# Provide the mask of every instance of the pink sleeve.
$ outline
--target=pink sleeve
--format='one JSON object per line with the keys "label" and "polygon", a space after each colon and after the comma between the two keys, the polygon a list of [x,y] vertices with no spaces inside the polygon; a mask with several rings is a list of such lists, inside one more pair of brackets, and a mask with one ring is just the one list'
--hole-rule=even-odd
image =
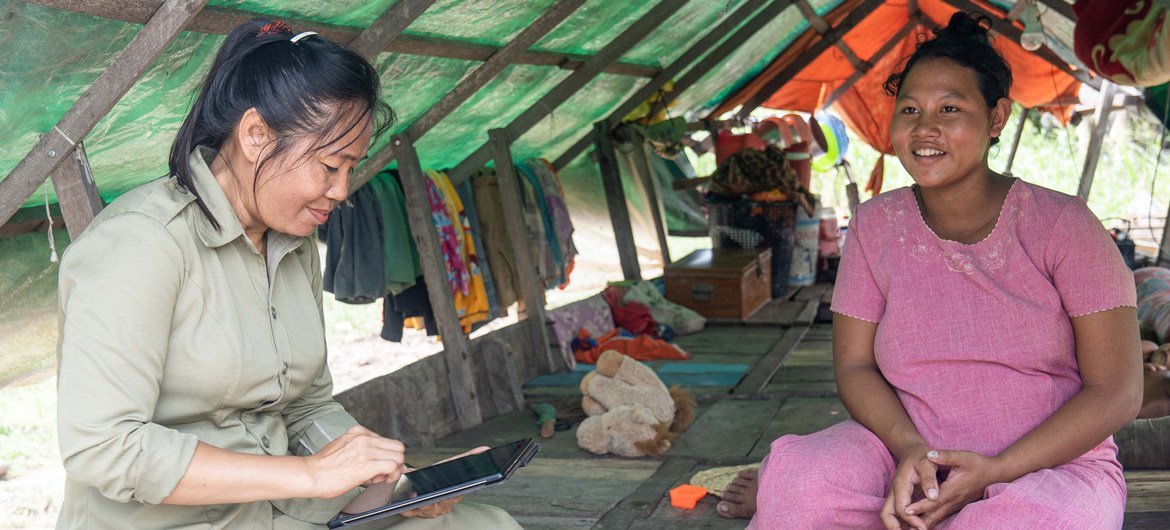
{"label": "pink sleeve", "polygon": [[879,288],[872,272],[863,241],[861,226],[865,208],[861,207],[849,226],[834,288],[831,310],[835,313],[875,323],[879,322],[884,313],[886,302],[884,295]]}
{"label": "pink sleeve", "polygon": [[1060,296],[1065,310],[1071,318],[1124,306],[1136,307],[1136,291],[1133,275],[1124,262],[1114,241],[1091,210],[1080,199],[1072,201],[1065,207],[1052,228],[1053,232],[1047,243],[1047,260],[1053,283]]}

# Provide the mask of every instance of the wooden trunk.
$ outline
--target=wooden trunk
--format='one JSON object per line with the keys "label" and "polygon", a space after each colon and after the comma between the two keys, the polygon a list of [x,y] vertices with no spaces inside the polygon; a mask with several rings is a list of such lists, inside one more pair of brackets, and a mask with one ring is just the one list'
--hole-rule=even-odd
{"label": "wooden trunk", "polygon": [[692,309],[709,318],[742,320],[747,318],[771,299],[771,249],[746,250],[742,249],[702,249],[694,252],[681,260],[665,267],[665,297],[671,301]]}

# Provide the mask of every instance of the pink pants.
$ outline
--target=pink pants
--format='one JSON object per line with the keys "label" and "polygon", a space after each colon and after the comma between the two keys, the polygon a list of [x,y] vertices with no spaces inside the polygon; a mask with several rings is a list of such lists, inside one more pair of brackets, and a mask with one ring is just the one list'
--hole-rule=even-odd
{"label": "pink pants", "polygon": [[[875,435],[852,419],[808,436],[786,435],[775,441],[760,470],[760,486],[757,498],[758,511],[748,528],[759,530],[768,529],[883,528],[879,518],[896,466],[891,454]],[[1098,529],[1121,528],[1125,506],[1125,486],[1118,464],[1105,460],[1092,460],[1083,457],[1067,464],[1029,474],[1011,483],[993,484],[986,489],[982,500],[970,504],[943,522],[938,528],[965,529]]]}

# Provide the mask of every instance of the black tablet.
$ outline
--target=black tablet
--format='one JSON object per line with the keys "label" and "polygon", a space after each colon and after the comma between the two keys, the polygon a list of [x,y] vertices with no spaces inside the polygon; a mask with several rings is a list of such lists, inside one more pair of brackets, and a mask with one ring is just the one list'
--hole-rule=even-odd
{"label": "black tablet", "polygon": [[361,506],[376,503],[377,507],[356,513],[348,513],[344,510],[327,523],[330,529],[357,525],[472,492],[507,479],[517,469],[526,465],[539,450],[539,445],[531,437],[496,447],[482,453],[470,455],[409,472],[392,488],[368,488],[346,507]]}

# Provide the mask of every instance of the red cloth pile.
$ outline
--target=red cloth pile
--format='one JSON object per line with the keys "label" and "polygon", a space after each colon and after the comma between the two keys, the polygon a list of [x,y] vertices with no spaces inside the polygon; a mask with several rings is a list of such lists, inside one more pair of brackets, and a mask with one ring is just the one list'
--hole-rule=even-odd
{"label": "red cloth pile", "polygon": [[647,335],[658,338],[658,324],[652,316],[648,308],[643,304],[635,302],[624,302],[625,289],[617,286],[609,286],[603,292],[603,297],[610,306],[614,321],[616,327],[625,330],[634,335]]}
{"label": "red cloth pile", "polygon": [[639,361],[664,360],[684,360],[689,359],[689,355],[680,348],[663,340],[654,338],[647,335],[640,335],[633,337],[619,337],[620,330],[616,329],[596,340],[596,346],[591,348],[593,342],[588,331],[582,329],[579,334],[577,340],[573,340],[574,356],[578,362],[588,364],[595,364],[603,352],[611,350],[621,353]]}

